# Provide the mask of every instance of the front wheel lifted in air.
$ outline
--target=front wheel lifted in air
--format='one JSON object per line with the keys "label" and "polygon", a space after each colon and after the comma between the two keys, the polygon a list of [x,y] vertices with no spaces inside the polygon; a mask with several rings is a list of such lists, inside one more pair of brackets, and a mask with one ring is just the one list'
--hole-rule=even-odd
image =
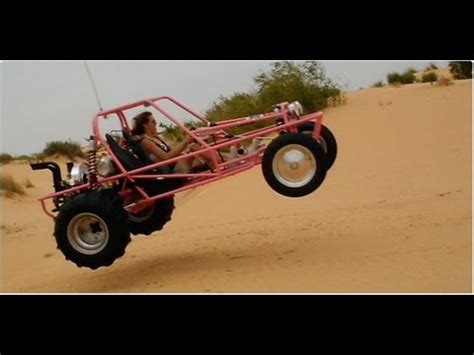
{"label": "front wheel lifted in air", "polygon": [[307,195],[313,192],[321,185],[325,178],[327,170],[326,165],[325,153],[321,145],[309,135],[302,133],[288,133],[280,136],[270,143],[264,154],[262,162],[262,171],[265,179],[272,189],[281,194],[290,197],[299,197]]}

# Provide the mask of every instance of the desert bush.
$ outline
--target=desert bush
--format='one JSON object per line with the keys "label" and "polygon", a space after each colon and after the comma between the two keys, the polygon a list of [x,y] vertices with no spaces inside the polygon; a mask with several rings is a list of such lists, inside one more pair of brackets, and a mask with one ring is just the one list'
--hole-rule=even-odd
{"label": "desert bush", "polygon": [[472,62],[470,61],[453,61],[449,63],[450,71],[453,75],[454,80],[465,79],[471,79],[472,77]]}
{"label": "desert bush", "polygon": [[82,151],[79,143],[69,140],[67,141],[54,141],[46,143],[46,148],[42,151],[43,156],[49,156],[55,154],[63,155],[69,157],[67,158],[74,159],[75,157],[86,158]]}
{"label": "desert bush", "polygon": [[410,84],[415,82],[416,78],[413,71],[408,70],[402,74],[401,77],[401,83],[404,84]]}
{"label": "desert bush", "polygon": [[44,160],[47,156],[43,153],[36,153],[31,155],[29,161],[34,163],[36,162],[40,162],[44,161]]}
{"label": "desert bush", "polygon": [[4,164],[8,163],[13,160],[13,156],[7,153],[3,153],[1,154],[0,155],[0,163],[2,163]]}
{"label": "desert bush", "polygon": [[5,196],[8,197],[13,197],[14,193],[18,194],[23,195],[25,194],[24,188],[18,183],[8,174],[2,174],[1,177],[0,190],[4,191]]}
{"label": "desert bush", "polygon": [[396,83],[401,83],[401,75],[398,73],[394,72],[387,74],[387,81],[390,85],[394,85]]}
{"label": "desert bush", "polygon": [[408,70],[401,74],[394,72],[388,74],[387,77],[387,82],[391,85],[395,85],[396,83],[405,84],[410,84],[415,82],[416,78],[413,71],[409,69]]}
{"label": "desert bush", "polygon": [[24,160],[29,161],[31,160],[31,156],[27,155],[18,155],[20,156],[16,156],[15,155],[14,160]]}
{"label": "desert bush", "polygon": [[438,79],[438,75],[434,72],[428,72],[423,74],[421,79],[422,83],[426,83],[428,82],[432,83],[437,81]]}
{"label": "desert bush", "polygon": [[[327,77],[320,63],[313,61],[309,61],[299,64],[288,61],[272,63],[270,70],[260,73],[253,78],[256,88],[248,92],[238,92],[228,96],[220,96],[205,113],[206,118],[213,122],[226,119],[251,116],[271,111],[275,103],[299,101],[307,112],[313,112],[331,106],[344,104],[347,100],[341,88]],[[230,133],[237,134],[252,129],[263,127],[270,123],[260,123],[255,125],[231,129]]]}

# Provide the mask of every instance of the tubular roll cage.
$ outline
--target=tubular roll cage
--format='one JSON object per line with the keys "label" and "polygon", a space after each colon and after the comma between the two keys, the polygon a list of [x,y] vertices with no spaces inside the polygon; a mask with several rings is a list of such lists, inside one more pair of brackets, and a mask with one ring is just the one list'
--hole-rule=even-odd
{"label": "tubular roll cage", "polygon": [[[128,212],[137,212],[149,206],[157,200],[171,196],[177,193],[210,183],[252,168],[261,163],[265,146],[250,154],[227,161],[220,161],[218,149],[226,148],[257,137],[264,137],[285,130],[289,132],[298,132],[297,126],[310,121],[316,122],[313,137],[319,140],[323,116],[322,112],[311,113],[300,117],[296,120],[290,119],[287,112],[288,102],[279,104],[279,112],[220,121],[212,123],[173,98],[166,96],[142,100],[113,109],[97,113],[93,119],[93,140],[96,147],[103,145],[120,171],[117,175],[103,178],[97,175],[97,182],[88,181],[84,184],[46,195],[38,199],[41,203],[45,213],[54,219],[55,215],[48,211],[45,205],[45,201],[63,196],[71,196],[80,191],[93,189],[93,184],[103,185],[124,178],[124,183],[119,194],[123,196],[132,193],[134,189],[141,195],[143,199],[125,206],[124,209]],[[123,130],[130,132],[130,127],[123,112],[141,107],[152,107],[172,122],[192,138],[203,148],[197,151],[186,153],[174,158],[152,164],[136,169],[127,171],[100,132],[99,125],[99,119],[106,119],[111,115],[117,115]],[[169,173],[165,174],[144,174],[149,171],[178,161],[199,155],[208,151],[211,155],[213,164],[216,168],[215,172],[209,172],[182,174]],[[176,178],[191,178],[189,182],[178,188],[154,196],[150,196],[134,182],[138,180],[178,179]],[[165,110],[157,104],[165,100],[170,102],[197,119],[206,126],[191,130]],[[269,126],[234,136],[226,132],[226,129],[254,124],[267,121],[275,121],[281,120],[281,124]],[[212,144],[207,143],[206,139],[213,136],[215,140]]]}

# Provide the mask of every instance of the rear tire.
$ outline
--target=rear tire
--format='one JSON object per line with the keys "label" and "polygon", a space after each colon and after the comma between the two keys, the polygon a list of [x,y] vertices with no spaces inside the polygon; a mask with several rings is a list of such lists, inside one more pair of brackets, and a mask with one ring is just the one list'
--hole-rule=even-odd
{"label": "rear tire", "polygon": [[96,269],[102,266],[109,266],[118,258],[124,255],[127,245],[131,241],[129,229],[128,217],[119,198],[113,190],[107,189],[98,191],[87,192],[74,197],[62,207],[56,219],[54,233],[58,247],[64,255],[66,259],[71,261],[79,267],[85,267]]}
{"label": "rear tire", "polygon": [[[337,142],[333,134],[326,126],[322,125],[321,128],[321,133],[318,142],[322,146],[325,153],[326,159],[326,167],[328,171],[333,165],[336,159],[337,155],[338,148],[337,146]],[[314,132],[314,128],[315,126],[314,122],[307,122],[298,126],[298,130],[300,133],[311,134]]]}
{"label": "rear tire", "polygon": [[277,138],[269,144],[264,154],[262,161],[262,171],[266,181],[274,191],[289,197],[299,197],[307,195],[315,191],[322,183],[326,177],[325,154],[323,149],[319,143],[311,137],[306,134],[300,133],[287,133]]}
{"label": "rear tire", "polygon": [[[147,236],[157,231],[162,230],[165,224],[171,220],[171,217],[175,207],[174,202],[174,196],[173,196],[158,200],[152,206],[137,214],[128,214],[130,225],[130,230],[133,235],[145,235]],[[153,196],[163,193],[168,189],[161,187],[161,182],[151,182],[145,185],[145,190],[148,195]]]}

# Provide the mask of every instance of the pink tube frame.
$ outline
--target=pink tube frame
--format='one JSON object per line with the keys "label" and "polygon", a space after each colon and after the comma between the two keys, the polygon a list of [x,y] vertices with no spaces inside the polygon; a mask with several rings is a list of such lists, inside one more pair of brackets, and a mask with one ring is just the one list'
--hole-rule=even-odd
{"label": "pink tube frame", "polygon": [[[96,144],[104,146],[121,172],[111,177],[102,178],[98,175],[98,185],[109,183],[121,178],[126,178],[120,193],[125,193],[127,185],[132,183],[133,188],[139,192],[143,199],[123,207],[127,212],[136,212],[148,206],[157,200],[171,196],[175,194],[225,178],[250,169],[261,163],[265,147],[260,148],[251,154],[225,162],[219,162],[218,150],[258,137],[264,137],[285,130],[292,132],[297,132],[297,126],[308,121],[316,122],[313,136],[316,140],[320,136],[323,117],[323,113],[319,112],[308,114],[295,119],[288,117],[286,110],[287,102],[280,104],[281,111],[277,113],[267,113],[262,115],[224,120],[213,124],[170,96],[164,96],[142,100],[112,109],[97,113],[93,119],[93,133]],[[154,163],[138,169],[127,171],[112,151],[99,129],[99,120],[113,114],[118,116],[122,129],[130,130],[124,111],[141,107],[151,106],[195,140],[203,149],[160,162]],[[211,152],[213,163],[217,168],[217,172],[210,172],[183,174],[143,174],[156,168],[207,152]],[[192,179],[190,183],[171,191],[154,196],[150,196],[141,188],[134,184],[136,180],[147,179],[167,179],[187,177]],[[226,129],[254,124],[267,121],[275,121],[283,118],[283,124],[261,128],[230,138],[224,138],[210,146],[202,137],[205,135],[209,136],[219,132],[226,134]],[[165,99],[202,122],[207,126],[191,130],[161,107],[157,103]],[[45,213],[54,219],[55,215],[48,211],[45,205],[45,200],[65,195],[70,195],[82,190],[88,190],[92,187],[90,182],[58,192],[48,194],[38,199],[41,203]]]}

